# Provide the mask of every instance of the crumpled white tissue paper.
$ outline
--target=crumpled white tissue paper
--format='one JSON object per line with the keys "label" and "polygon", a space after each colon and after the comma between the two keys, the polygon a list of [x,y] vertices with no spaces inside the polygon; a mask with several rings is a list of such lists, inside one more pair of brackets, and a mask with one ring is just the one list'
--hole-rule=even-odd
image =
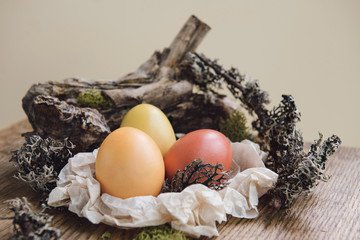
{"label": "crumpled white tissue paper", "polygon": [[[201,184],[190,185],[180,193],[161,193],[157,197],[149,196],[142,196],[125,199],[121,199],[107,194],[101,194],[100,185],[95,178],[95,162],[98,149],[90,153],[79,153],[72,157],[60,173],[56,188],[50,193],[48,202],[49,206],[67,206],[70,211],[75,213],[80,217],[85,217],[92,223],[102,223],[123,228],[132,228],[158,225],[170,223],[173,228],[184,232],[188,235],[193,237],[208,236],[206,237],[218,236],[216,224],[226,220],[227,214],[240,218],[254,218],[258,216],[258,199],[276,183],[278,175],[265,167],[253,167],[237,173],[230,181],[227,187],[219,191],[212,190]],[[232,143],[233,155],[233,164],[241,171],[243,156],[250,155],[254,156],[253,151],[257,152],[257,161],[261,161],[264,156],[256,144],[246,140],[240,143]],[[244,152],[249,151],[253,153]]]}

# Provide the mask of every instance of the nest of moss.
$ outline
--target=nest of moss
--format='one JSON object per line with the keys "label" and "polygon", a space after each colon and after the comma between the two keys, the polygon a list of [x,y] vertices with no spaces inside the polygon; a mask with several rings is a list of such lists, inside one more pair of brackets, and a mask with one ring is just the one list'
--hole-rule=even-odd
{"label": "nest of moss", "polygon": [[[304,143],[301,132],[295,128],[301,118],[292,95],[283,95],[280,104],[276,107],[269,110],[268,105],[270,103],[268,94],[260,88],[259,82],[244,75],[236,68],[226,69],[215,61],[195,52],[197,46],[210,28],[192,15],[170,47],[161,52],[157,52],[136,71],[118,80],[106,82],[96,81],[92,82],[75,79],[68,79],[62,82],[51,82],[32,86],[23,99],[23,107],[37,135],[26,138],[26,142],[22,148],[14,153],[12,159],[18,171],[18,178],[29,183],[35,190],[48,192],[53,188],[60,170],[65,165],[73,150],[72,137],[77,140],[77,147],[82,144],[89,150],[89,146],[98,146],[109,131],[119,125],[119,122],[129,108],[141,102],[146,102],[159,106],[166,114],[174,126],[180,129],[190,129],[180,127],[189,125],[193,128],[212,128],[222,132],[233,141],[240,141],[244,139],[255,139],[268,155],[266,166],[280,175],[277,184],[268,194],[269,204],[276,208],[289,209],[298,197],[311,192],[318,185],[319,181],[325,181],[327,177],[324,172],[327,159],[336,151],[342,140],[334,135],[322,142],[322,136],[314,142],[309,151],[304,151]],[[243,111],[247,111],[255,120],[251,123],[252,129],[247,127],[247,121],[243,113],[234,110],[223,93],[218,90],[222,87],[226,89]],[[40,125],[50,121],[57,129],[45,129]],[[51,112],[40,120],[36,112],[41,110]],[[40,104],[33,101],[38,96],[46,96]],[[59,103],[60,108],[48,107],[54,102]],[[193,86],[197,87],[200,93],[193,93]],[[152,93],[157,90],[162,91],[160,95]],[[65,131],[70,136],[62,136]]]}

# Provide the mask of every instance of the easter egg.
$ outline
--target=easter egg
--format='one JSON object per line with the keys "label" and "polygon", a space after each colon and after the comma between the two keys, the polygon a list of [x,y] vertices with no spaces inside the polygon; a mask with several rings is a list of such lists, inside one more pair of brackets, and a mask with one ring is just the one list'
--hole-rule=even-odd
{"label": "easter egg", "polygon": [[232,151],[230,141],[221,133],[215,130],[207,129],[201,129],[189,133],[177,140],[174,145],[170,148],[165,157],[164,163],[165,163],[166,178],[172,179],[177,170],[182,170],[195,159],[200,158],[205,163],[209,163],[214,165],[223,163],[224,171],[231,169],[232,159]]}
{"label": "easter egg", "polygon": [[146,133],[156,142],[160,149],[163,156],[167,153],[168,149],[175,143],[176,139],[174,131],[172,126],[165,114],[158,108],[153,105],[149,104],[139,104],[128,111],[128,112],[124,117],[120,126],[121,127],[126,127],[124,126],[133,127],[139,129]]}
{"label": "easter egg", "polygon": [[123,127],[114,131],[107,136],[99,148],[95,165],[95,171],[96,179],[100,182],[101,193],[107,193],[113,196],[125,199],[131,197],[149,195],[156,196],[160,193],[163,183],[165,174],[163,157],[159,148],[152,138],[140,130],[130,127]]}

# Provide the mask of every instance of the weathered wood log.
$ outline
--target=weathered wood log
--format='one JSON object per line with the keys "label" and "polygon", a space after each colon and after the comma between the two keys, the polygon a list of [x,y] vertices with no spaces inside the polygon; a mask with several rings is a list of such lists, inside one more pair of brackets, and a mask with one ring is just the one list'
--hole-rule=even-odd
{"label": "weathered wood log", "polygon": [[[101,106],[94,107],[104,116],[106,123],[103,128],[109,126],[111,131],[119,127],[123,117],[130,108],[141,103],[150,103],[162,109],[171,122],[176,132],[181,132],[185,133],[196,129],[205,128],[217,129],[220,118],[228,116],[238,105],[236,101],[219,94],[213,93],[211,99],[205,93],[194,93],[194,86],[198,84],[199,79],[193,80],[191,75],[181,74],[180,66],[185,61],[187,53],[195,50],[211,28],[194,16],[191,16],[169,47],[160,52],[156,52],[135,71],[113,81],[91,81],[79,78],[71,78],[60,81],[54,81],[33,85],[23,98],[23,108],[33,127],[40,135],[50,133],[59,138],[67,137],[74,138],[70,136],[71,130],[80,127],[75,124],[69,124],[66,131],[55,131],[51,130],[54,126],[38,120],[34,111],[38,103],[34,100],[36,96],[41,95],[54,97],[71,105],[79,107],[84,114],[91,109],[86,108],[78,101],[79,95],[90,89],[94,89],[100,92],[103,99],[109,103],[107,107]],[[50,122],[56,122],[58,114],[47,114],[52,111],[48,104],[41,104],[41,114],[51,118]],[[88,142],[83,146],[97,145],[104,139],[100,136],[95,142]]]}
{"label": "weathered wood log", "polygon": [[[79,108],[50,96],[38,95],[33,99],[29,113],[32,115],[28,117],[33,121],[34,131],[41,136],[47,137],[52,136],[69,136],[71,140],[76,146],[74,152],[84,151],[82,150],[90,151],[100,146],[98,139],[103,139],[110,133],[110,129],[107,124],[102,114],[99,113],[96,109],[88,108]],[[41,125],[46,125],[46,128],[42,128]]]}
{"label": "weathered wood log", "polygon": [[189,20],[185,24],[178,34],[175,38],[170,46],[168,53],[163,62],[162,60],[161,66],[165,66],[171,68],[179,64],[187,52],[195,51],[198,46],[207,33],[210,29],[210,27],[204,23],[194,16],[191,16]]}

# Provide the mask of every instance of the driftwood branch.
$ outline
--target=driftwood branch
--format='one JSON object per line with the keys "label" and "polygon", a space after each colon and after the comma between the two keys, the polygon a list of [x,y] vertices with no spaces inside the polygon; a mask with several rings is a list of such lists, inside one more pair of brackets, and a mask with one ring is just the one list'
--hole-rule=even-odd
{"label": "driftwood branch", "polygon": [[[219,94],[214,93],[211,99],[203,93],[194,93],[195,82],[190,78],[185,78],[186,74],[179,74],[181,65],[189,52],[195,51],[207,33],[211,28],[194,16],[191,16],[177,35],[169,47],[160,52],[156,52],[135,71],[113,81],[91,81],[79,78],[71,78],[60,81],[54,81],[33,85],[23,98],[23,108],[36,132],[43,137],[51,135],[56,138],[63,138],[68,137],[78,146],[78,150],[86,150],[101,143],[108,132],[119,127],[122,119],[129,109],[140,103],[149,103],[161,108],[170,120],[176,132],[181,132],[185,133],[200,128],[210,128],[217,129],[220,118],[228,116],[238,105],[235,101]],[[110,107],[105,108],[100,106],[95,109],[87,108],[81,105],[78,100],[78,96],[89,89],[98,90],[103,98],[110,102]],[[93,116],[86,129],[90,129],[89,125],[97,127],[90,137],[78,137],[85,134],[83,126],[87,125],[84,116]],[[65,111],[68,119],[76,119],[76,121],[65,121],[59,120]],[[54,101],[56,106],[66,106],[65,109],[73,109],[70,111],[54,106]]]}
{"label": "driftwood branch", "polygon": [[191,16],[180,31],[170,46],[169,51],[165,60],[161,64],[161,66],[165,66],[171,68],[175,66],[180,63],[186,53],[189,52],[195,51],[198,46],[207,33],[210,29],[210,27],[204,23],[200,21],[197,17]]}

